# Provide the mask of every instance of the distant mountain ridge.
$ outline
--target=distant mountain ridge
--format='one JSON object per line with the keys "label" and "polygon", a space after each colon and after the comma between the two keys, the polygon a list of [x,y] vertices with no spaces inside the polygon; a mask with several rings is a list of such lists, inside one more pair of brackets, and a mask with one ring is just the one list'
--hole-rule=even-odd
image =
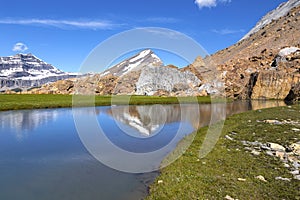
{"label": "distant mountain ridge", "polygon": [[53,82],[58,80],[76,77],[77,74],[73,73],[68,73],[64,72],[53,66],[43,61],[32,54],[17,54],[13,56],[4,57],[0,57],[0,91],[2,90],[18,88],[22,89],[41,86],[41,85],[49,82]]}

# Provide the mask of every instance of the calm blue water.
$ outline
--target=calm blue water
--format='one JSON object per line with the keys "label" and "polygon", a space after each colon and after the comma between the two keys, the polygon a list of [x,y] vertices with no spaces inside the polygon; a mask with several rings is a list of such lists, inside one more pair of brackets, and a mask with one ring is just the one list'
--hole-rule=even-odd
{"label": "calm blue water", "polygon": [[[75,127],[72,109],[62,109],[28,110],[0,112],[0,199],[6,200],[62,200],[66,199],[79,200],[87,199],[122,200],[132,200],[144,198],[147,193],[147,186],[157,177],[157,172],[136,174],[120,172],[104,165],[91,156],[82,143]],[[183,131],[179,133],[181,138],[190,133],[199,126],[207,125],[210,121],[211,105],[200,105],[200,122],[195,115],[195,109],[199,109],[197,105],[185,105],[180,107],[176,105],[166,105],[157,107],[149,106],[130,106],[129,110],[125,106],[107,107],[97,107],[94,114],[88,108],[78,108],[76,112],[81,112],[82,116],[95,115],[99,123],[106,135],[113,144],[127,151],[135,153],[143,153],[158,150],[167,145],[176,135],[179,125],[183,127]],[[282,105],[280,104],[264,104],[258,103],[254,105],[246,102],[232,104],[228,104],[226,110],[227,115],[252,109]],[[163,157],[153,161],[153,165],[158,165]],[[166,150],[165,155],[175,148],[175,144]],[[86,134],[90,133],[87,127]]]}

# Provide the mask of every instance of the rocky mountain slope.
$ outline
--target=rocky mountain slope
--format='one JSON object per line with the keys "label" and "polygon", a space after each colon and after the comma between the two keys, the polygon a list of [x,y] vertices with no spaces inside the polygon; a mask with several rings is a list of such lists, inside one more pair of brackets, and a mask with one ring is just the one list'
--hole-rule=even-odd
{"label": "rocky mountain slope", "polygon": [[[284,4],[280,5],[277,9],[266,15],[250,33],[245,36],[243,40],[232,46],[220,51],[203,61],[196,60],[192,65],[188,66],[186,70],[194,71],[198,71],[202,77],[209,77],[203,79],[203,82],[210,82],[212,78],[211,69],[216,69],[214,77],[225,84],[225,92],[228,97],[243,99],[283,99],[290,100],[299,99],[300,77],[300,10],[299,1],[291,0]],[[212,86],[216,89],[219,88]]]}
{"label": "rocky mountain slope", "polygon": [[281,17],[283,17],[288,14],[290,10],[300,5],[300,1],[298,0],[290,0],[290,1],[280,4],[276,9],[270,12],[266,15],[257,23],[255,27],[250,30],[242,39],[242,40],[247,38],[251,36],[253,34],[262,29],[273,21],[277,20]]}
{"label": "rocky mountain slope", "polygon": [[77,75],[75,74],[66,73],[43,61],[31,54],[17,54],[17,55],[6,57],[0,57],[0,91],[2,90],[18,88],[22,89],[27,88],[36,87],[49,82],[53,82],[58,80],[70,78]]}

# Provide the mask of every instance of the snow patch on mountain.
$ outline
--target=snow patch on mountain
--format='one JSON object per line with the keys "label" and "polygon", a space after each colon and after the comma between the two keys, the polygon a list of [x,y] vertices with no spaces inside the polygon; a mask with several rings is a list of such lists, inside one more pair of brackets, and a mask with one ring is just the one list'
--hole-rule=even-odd
{"label": "snow patch on mountain", "polygon": [[270,23],[274,20],[276,20],[283,16],[287,15],[288,13],[291,9],[300,5],[300,1],[298,0],[290,0],[287,2],[285,2],[281,4],[274,10],[270,12],[266,15],[257,23],[255,27],[250,30],[241,40],[243,40],[249,37],[253,34],[257,32]]}
{"label": "snow patch on mountain", "polygon": [[148,50],[145,50],[141,52],[136,56],[129,60],[131,62],[135,62],[141,59],[142,59],[149,54],[151,54],[151,50],[147,49]]}
{"label": "snow patch on mountain", "polygon": [[130,72],[140,70],[146,66],[163,66],[163,63],[161,59],[156,55],[155,55],[153,51],[149,49],[147,49],[142,51],[136,55],[119,63],[100,74],[102,75],[100,76],[112,75],[116,76],[121,77]]}

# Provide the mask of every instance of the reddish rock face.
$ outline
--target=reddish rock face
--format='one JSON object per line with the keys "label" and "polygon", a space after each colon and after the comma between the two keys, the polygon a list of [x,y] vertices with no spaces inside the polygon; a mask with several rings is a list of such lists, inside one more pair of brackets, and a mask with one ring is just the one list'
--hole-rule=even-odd
{"label": "reddish rock face", "polygon": [[267,99],[265,98],[272,99],[285,99],[289,93],[291,89],[292,85],[292,80],[290,75],[286,73],[282,72],[270,71],[264,71],[266,72],[261,72],[258,76],[255,86],[254,86],[251,98],[254,99]]}

